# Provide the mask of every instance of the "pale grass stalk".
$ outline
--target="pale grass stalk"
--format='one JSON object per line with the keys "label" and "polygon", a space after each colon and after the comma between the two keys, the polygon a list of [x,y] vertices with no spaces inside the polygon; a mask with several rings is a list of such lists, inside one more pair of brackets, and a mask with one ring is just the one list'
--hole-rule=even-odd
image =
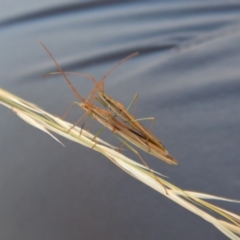
{"label": "pale grass stalk", "polygon": [[[119,152],[115,151],[115,147],[98,138],[94,138],[94,136],[88,132],[76,126],[69,130],[72,126],[72,124],[62,120],[50,114],[36,106],[0,88],[0,103],[10,109],[25,121],[35,127],[45,132],[58,141],[49,131],[54,132],[69,139],[101,153],[124,171],[145,184],[154,189],[166,197],[212,224],[230,239],[240,239],[240,217],[239,215],[220,208],[203,200],[206,199],[220,200],[240,203],[240,201],[233,200],[202,193],[187,191],[181,189],[162,178],[156,177],[162,182],[163,186],[157,181],[148,168],[130,159]],[[221,219],[214,217],[207,212],[207,210],[218,214]],[[81,131],[81,135],[79,135],[80,129]],[[165,189],[165,188],[167,188],[167,195]]]}

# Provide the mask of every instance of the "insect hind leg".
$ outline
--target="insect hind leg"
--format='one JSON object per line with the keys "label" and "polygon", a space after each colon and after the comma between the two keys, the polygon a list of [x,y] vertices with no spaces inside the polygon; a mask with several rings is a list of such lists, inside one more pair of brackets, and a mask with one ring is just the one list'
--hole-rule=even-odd
{"label": "insect hind leg", "polygon": [[[148,143],[149,142],[149,138],[151,133],[151,131],[155,123],[155,118],[153,117],[149,117],[147,118],[134,119],[132,122],[135,121],[139,122],[145,120],[152,120],[152,122],[148,131],[145,131],[146,138],[147,140],[147,144],[149,148],[148,152],[149,151],[150,153],[151,149]],[[134,113],[134,115],[132,116],[136,117],[137,113],[138,100],[139,96],[138,94],[135,94],[133,98],[130,103],[126,109],[128,111],[129,109],[136,100],[135,108]]]}
{"label": "insect hind leg", "polygon": [[160,180],[155,174],[150,167],[146,162],[141,156],[138,151],[127,143],[122,139],[121,138],[116,136],[123,144],[124,145],[129,148],[132,152],[136,154],[144,165],[149,171],[153,176],[158,183],[164,188],[166,195],[168,195],[168,193],[167,189]]}

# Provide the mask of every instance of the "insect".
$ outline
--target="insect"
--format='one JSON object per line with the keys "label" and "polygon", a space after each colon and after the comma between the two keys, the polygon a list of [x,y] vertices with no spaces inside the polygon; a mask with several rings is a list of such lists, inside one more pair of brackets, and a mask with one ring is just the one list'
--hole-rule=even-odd
{"label": "insect", "polygon": [[[86,101],[90,101],[90,99],[98,90],[98,95],[99,95],[98,99],[101,104],[105,107],[111,111],[113,115],[113,117],[117,116],[121,118],[125,123],[131,126],[135,133],[137,133],[142,136],[142,138],[146,140],[141,143],[143,144],[133,144],[135,145],[143,150],[156,157],[170,164],[176,165],[177,161],[169,154],[167,150],[159,139],[150,131],[145,128],[139,121],[139,119],[137,119],[125,108],[123,104],[112,98],[112,97],[105,93],[104,88],[104,81],[110,73],[114,70],[120,65],[127,60],[139,54],[136,52],[123,59],[110,69],[102,78],[98,83],[93,76],[89,74],[73,72],[65,72],[65,74],[70,74],[83,76],[87,77],[93,81],[95,85],[94,89],[87,99]],[[152,119],[154,124],[155,119],[150,117],[151,118],[143,118],[146,119]],[[54,72],[50,75],[56,74],[60,74],[60,72]],[[153,123],[151,127],[152,129]]]}
{"label": "insect", "polygon": [[100,91],[99,96],[101,100],[111,111],[117,115],[125,122],[126,122],[137,132],[145,139],[144,143],[140,148],[145,151],[154,156],[170,164],[177,164],[177,162],[168,152],[164,146],[152,133],[145,129],[145,127],[129,113],[125,107],[120,103],[116,101],[108,95]]}
{"label": "insect", "polygon": [[[129,127],[123,122],[121,122],[112,116],[112,113],[110,112],[95,106],[91,103],[87,101],[80,95],[76,89],[72,84],[54,58],[51,53],[45,46],[41,41],[40,43],[47,52],[54,62],[57,67],[59,71],[67,82],[75,94],[82,103],[78,103],[76,102],[74,103],[78,105],[83,109],[90,115],[92,116],[99,122],[113,132],[116,133],[131,143],[137,146],[145,145],[146,143],[146,139]],[[154,177],[159,183],[161,185],[165,188],[166,193],[167,195],[167,190],[148,165],[141,156],[134,148],[130,147],[130,148],[141,160],[146,167],[147,167]],[[123,141],[122,141],[126,146],[130,146]]]}

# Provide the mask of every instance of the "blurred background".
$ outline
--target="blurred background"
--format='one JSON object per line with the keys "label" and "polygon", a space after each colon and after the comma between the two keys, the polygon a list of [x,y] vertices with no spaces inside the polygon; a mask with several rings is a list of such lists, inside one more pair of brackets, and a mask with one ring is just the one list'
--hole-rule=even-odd
{"label": "blurred background", "polygon": [[[23,0],[13,1],[1,0],[0,8],[0,87],[36,104],[46,110],[56,115],[62,116],[72,101],[77,99],[61,76],[42,78],[43,73],[56,71],[56,67],[37,40],[41,40],[50,50],[64,70],[79,71],[92,74],[99,80],[115,63],[136,50],[141,54],[118,67],[106,80],[105,85],[106,92],[127,106],[136,92],[139,94],[137,117],[155,116],[156,120],[153,131],[162,141],[169,151],[179,162],[179,166],[171,166],[143,153],[142,155],[151,167],[169,177],[169,181],[183,189],[202,192],[240,200],[240,158],[240,1],[234,1],[130,1],[107,1],[45,0],[37,1]],[[102,155],[60,137],[66,148],[62,146],[47,135],[28,125],[2,106],[0,106],[0,214],[0,239],[5,240],[19,239],[52,240],[102,239],[106,240],[135,239],[227,239],[216,228],[124,173]],[[71,76],[71,80],[81,94],[86,97],[93,87],[92,82],[85,78]],[[66,120],[74,122],[84,113],[75,106]],[[101,137],[117,146],[122,145],[107,130],[102,133]],[[214,203],[239,214],[239,204]],[[123,153],[139,161],[137,157],[126,149]],[[93,133],[101,127],[95,123]]]}

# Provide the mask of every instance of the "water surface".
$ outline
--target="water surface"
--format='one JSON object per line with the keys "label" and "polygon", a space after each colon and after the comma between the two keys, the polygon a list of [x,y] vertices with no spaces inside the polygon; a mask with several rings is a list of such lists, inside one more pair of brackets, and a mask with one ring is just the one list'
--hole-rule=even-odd
{"label": "water surface", "polygon": [[[42,40],[51,51],[64,70],[80,71],[92,74],[98,79],[117,62],[134,51],[139,51],[140,55],[122,65],[107,78],[105,85],[107,92],[126,105],[130,102],[135,93],[139,93],[138,117],[155,116],[154,133],[162,140],[169,151],[179,162],[178,167],[170,166],[147,155],[142,154],[151,166],[169,177],[172,183],[184,189],[209,193],[231,198],[240,199],[239,189],[240,121],[240,3],[236,1],[154,1],[147,3],[139,1],[63,1],[59,0],[39,1],[20,0],[15,2],[1,1],[0,6],[0,82],[2,87],[32,102],[57,115],[62,115],[73,100],[78,100],[61,77],[41,78],[43,74],[57,69],[37,40]],[[20,239],[50,240],[101,239],[225,239],[227,238],[211,225],[150,189],[124,173],[105,158],[97,153],[64,139],[65,148],[43,133],[29,126],[3,107],[1,107],[0,130],[1,137],[0,184],[1,195],[0,238],[5,240]],[[81,94],[86,97],[93,86],[88,79],[71,77]],[[76,121],[83,112],[75,108],[71,113],[68,120]],[[239,213],[239,206],[232,204],[218,203],[229,210]],[[118,141],[106,131],[101,136],[119,146]],[[138,158],[127,151],[128,156]]]}

